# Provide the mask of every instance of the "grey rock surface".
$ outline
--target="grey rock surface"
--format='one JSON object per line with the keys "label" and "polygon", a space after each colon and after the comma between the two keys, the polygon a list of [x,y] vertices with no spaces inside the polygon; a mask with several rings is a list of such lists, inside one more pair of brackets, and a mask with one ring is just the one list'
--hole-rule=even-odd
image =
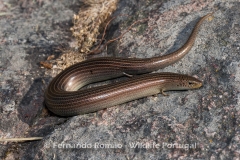
{"label": "grey rock surface", "polygon": [[112,24],[107,38],[111,39],[124,32],[131,23],[137,20],[148,17],[149,21],[137,25],[119,41],[109,45],[108,50],[96,56],[137,57],[141,58],[167,54],[181,47],[186,41],[198,19],[208,13],[215,11],[212,21],[205,21],[201,28],[194,45],[190,52],[179,62],[158,71],[177,72],[196,76],[204,82],[204,86],[197,90],[179,92],[175,91],[169,92],[170,96],[159,95],[136,100],[93,113],[89,114],[66,118],[56,116],[49,112],[44,105],[44,100],[43,96],[46,86],[52,78],[46,73],[46,69],[40,68],[39,62],[45,60],[50,55],[60,56],[59,46],[69,46],[73,38],[69,29],[72,25],[72,15],[77,13],[82,4],[81,2],[64,0],[54,1],[49,0],[43,1],[25,1],[5,0],[0,2],[0,120],[0,138],[25,137],[33,137],[40,136],[45,138],[39,141],[19,143],[11,142],[0,142],[0,159],[7,159],[238,159],[240,155],[240,130],[239,126],[240,106],[240,10],[240,4],[237,0],[227,1],[219,0],[191,1],[157,0],[149,1],[128,1],[120,0],[115,15],[126,14],[130,16],[118,17]]}

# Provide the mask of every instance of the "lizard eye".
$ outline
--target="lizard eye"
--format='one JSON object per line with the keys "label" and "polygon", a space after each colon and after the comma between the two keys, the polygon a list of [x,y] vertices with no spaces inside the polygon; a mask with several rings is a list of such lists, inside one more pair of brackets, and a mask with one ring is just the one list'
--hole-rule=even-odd
{"label": "lizard eye", "polygon": [[195,84],[196,83],[190,81],[187,83],[191,86]]}

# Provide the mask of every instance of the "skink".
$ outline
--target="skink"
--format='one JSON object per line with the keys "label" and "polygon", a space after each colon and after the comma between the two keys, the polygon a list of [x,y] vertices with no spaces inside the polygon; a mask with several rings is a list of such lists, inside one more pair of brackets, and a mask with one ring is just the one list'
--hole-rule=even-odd
{"label": "skink", "polygon": [[[196,38],[199,29],[204,20],[214,13],[210,13],[201,18],[200,19],[195,26],[187,42],[178,50],[170,54],[157,57],[143,59],[137,58],[113,58],[109,57],[95,58],[84,61],[71,66],[60,73],[51,81],[45,93],[45,103],[49,110],[58,115],[63,116],[71,116],[93,112],[112,106],[159,93],[166,95],[163,91],[174,90],[182,90],[195,89],[202,86],[202,81],[190,76],[174,73],[159,73],[145,74],[165,67],[178,61],[186,55],[192,47]],[[103,86],[80,90],[79,89],[87,84],[128,75],[137,75],[140,74],[144,74],[145,75],[134,76],[128,80]]]}

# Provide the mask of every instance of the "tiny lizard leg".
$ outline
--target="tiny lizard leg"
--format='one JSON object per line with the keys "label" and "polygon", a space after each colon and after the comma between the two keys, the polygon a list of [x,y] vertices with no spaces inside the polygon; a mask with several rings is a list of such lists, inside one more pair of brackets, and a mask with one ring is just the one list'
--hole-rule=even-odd
{"label": "tiny lizard leg", "polygon": [[163,89],[161,89],[160,93],[164,95],[165,96],[169,96],[169,95],[165,93]]}
{"label": "tiny lizard leg", "polygon": [[133,75],[125,73],[125,72],[122,73],[128,77],[133,77]]}

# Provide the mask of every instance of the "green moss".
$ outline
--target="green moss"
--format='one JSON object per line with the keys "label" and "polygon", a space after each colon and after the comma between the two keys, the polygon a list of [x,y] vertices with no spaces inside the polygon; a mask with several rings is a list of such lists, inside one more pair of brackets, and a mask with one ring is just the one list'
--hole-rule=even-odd
{"label": "green moss", "polygon": [[221,46],[227,46],[228,42],[229,41],[226,41],[230,35],[228,33],[222,32],[221,34],[217,35],[219,43]]}
{"label": "green moss", "polygon": [[147,25],[146,21],[144,24],[141,24],[137,26],[137,33],[138,35],[142,35],[146,29],[148,25]]}

